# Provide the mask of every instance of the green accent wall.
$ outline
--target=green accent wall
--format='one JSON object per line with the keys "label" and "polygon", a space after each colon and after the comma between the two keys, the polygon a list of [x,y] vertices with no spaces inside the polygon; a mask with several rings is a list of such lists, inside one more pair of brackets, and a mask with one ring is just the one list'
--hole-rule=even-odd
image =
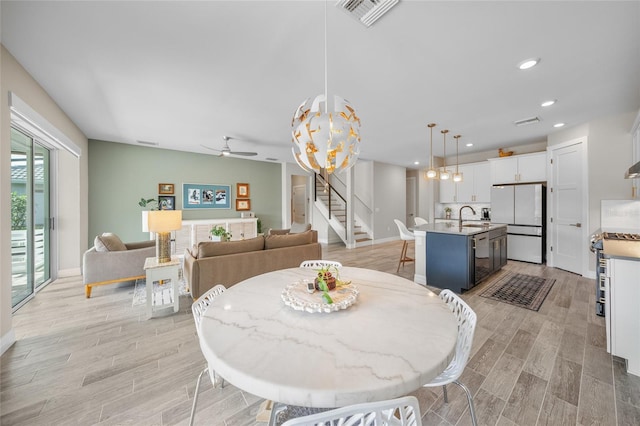
{"label": "green accent wall", "polygon": [[114,232],[126,243],[149,239],[149,234],[142,232],[140,198],[158,198],[158,183],[174,183],[176,208],[182,210],[182,183],[218,184],[231,186],[231,209],[211,209],[183,210],[183,219],[198,219],[240,217],[240,212],[235,210],[236,183],[250,183],[251,210],[261,219],[263,231],[271,227],[280,227],[282,199],[281,178],[281,164],[272,163],[154,148],[150,148],[112,142],[89,140],[88,157],[89,180],[88,213],[88,246],[92,247],[95,236],[105,232]]}

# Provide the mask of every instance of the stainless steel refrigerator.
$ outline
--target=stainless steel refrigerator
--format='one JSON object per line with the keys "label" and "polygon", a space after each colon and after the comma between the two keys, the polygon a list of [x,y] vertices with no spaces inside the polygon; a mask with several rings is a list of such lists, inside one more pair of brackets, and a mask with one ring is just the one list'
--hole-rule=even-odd
{"label": "stainless steel refrigerator", "polygon": [[523,184],[521,185],[507,185],[493,186],[491,190],[491,215],[493,223],[507,224],[507,259],[537,263],[544,263],[546,255],[546,237],[545,233],[546,211],[546,190],[544,184]]}

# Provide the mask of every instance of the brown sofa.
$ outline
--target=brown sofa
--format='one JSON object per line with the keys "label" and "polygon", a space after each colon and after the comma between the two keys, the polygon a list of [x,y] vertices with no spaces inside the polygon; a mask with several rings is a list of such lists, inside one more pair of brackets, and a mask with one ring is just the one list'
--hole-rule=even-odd
{"label": "brown sofa", "polygon": [[271,271],[299,266],[301,262],[305,260],[322,258],[322,247],[317,241],[317,232],[312,230],[296,234],[260,236],[252,239],[237,241],[215,242],[200,242],[197,246],[185,251],[184,262],[184,275],[190,289],[192,297],[195,299],[217,284],[229,287],[248,278]]}

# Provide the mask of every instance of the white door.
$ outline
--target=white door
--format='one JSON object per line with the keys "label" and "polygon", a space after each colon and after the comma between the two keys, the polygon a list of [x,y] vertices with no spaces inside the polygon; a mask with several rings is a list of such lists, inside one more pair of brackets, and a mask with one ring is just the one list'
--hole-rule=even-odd
{"label": "white door", "polygon": [[306,208],[307,204],[306,199],[306,185],[297,185],[292,188],[292,222],[300,223],[303,224],[307,223],[306,217],[307,215]]}
{"label": "white door", "polygon": [[551,235],[551,253],[553,257],[553,266],[578,274],[583,274],[583,259],[587,245],[587,238],[583,232],[586,227],[586,210],[583,191],[583,147],[582,140],[557,148],[552,148],[551,181],[550,195],[551,201],[550,217]]}
{"label": "white door", "polygon": [[415,226],[414,220],[416,213],[416,177],[410,177],[406,179],[406,221],[405,223],[408,228]]}

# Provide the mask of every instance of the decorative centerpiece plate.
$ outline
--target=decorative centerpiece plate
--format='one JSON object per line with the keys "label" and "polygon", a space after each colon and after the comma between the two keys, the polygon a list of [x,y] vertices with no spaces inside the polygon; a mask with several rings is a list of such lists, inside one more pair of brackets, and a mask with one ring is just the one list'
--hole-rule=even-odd
{"label": "decorative centerpiece plate", "polygon": [[282,299],[286,305],[291,307],[296,310],[304,311],[312,313],[328,313],[346,309],[352,305],[356,300],[359,293],[357,287],[352,284],[348,284],[338,285],[335,290],[328,292],[334,302],[330,305],[323,300],[321,291],[316,291],[310,294],[307,290],[307,282],[303,281],[298,281],[286,286],[281,295]]}

